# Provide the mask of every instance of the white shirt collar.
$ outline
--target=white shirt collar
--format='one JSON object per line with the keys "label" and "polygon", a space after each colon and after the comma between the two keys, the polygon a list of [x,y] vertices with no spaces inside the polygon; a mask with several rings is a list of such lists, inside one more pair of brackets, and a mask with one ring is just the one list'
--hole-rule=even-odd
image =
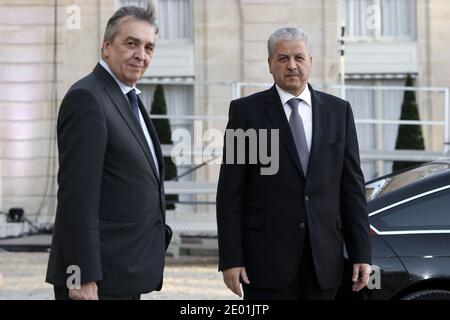
{"label": "white shirt collar", "polygon": [[282,89],[277,85],[276,84],[276,88],[281,100],[283,107],[290,99],[295,98],[299,98],[303,100],[309,107],[312,107],[311,97],[311,93],[307,84],[305,88],[303,91],[299,96],[295,96],[288,92]]}
{"label": "white shirt collar", "polygon": [[101,58],[99,64],[113,77],[119,86],[124,95],[125,95],[130,91],[134,89],[135,89],[136,93],[136,94],[140,94],[142,92],[135,86],[131,87],[126,85],[118,79],[114,73],[112,71],[107,63],[102,59]]}

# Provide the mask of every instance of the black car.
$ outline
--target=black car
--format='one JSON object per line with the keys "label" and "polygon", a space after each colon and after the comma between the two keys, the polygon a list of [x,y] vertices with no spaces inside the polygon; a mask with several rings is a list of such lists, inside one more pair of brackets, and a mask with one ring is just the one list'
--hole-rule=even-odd
{"label": "black car", "polygon": [[450,161],[442,161],[424,164],[409,170],[397,172],[366,183],[366,197],[368,201],[370,228],[370,234],[372,246],[372,272],[368,287],[357,293],[351,293],[351,265],[346,261],[344,281],[343,287],[339,291],[337,299],[358,299],[381,300],[399,299],[408,300],[430,300],[441,299],[450,300]]}

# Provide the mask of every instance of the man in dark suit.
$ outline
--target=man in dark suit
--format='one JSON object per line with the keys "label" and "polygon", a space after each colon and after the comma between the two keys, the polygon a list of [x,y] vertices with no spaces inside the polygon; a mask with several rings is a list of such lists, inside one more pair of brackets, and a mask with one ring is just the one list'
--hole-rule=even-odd
{"label": "man in dark suit", "polygon": [[[217,214],[219,249],[219,270],[223,271],[224,282],[230,290],[241,297],[241,282],[244,290],[244,299],[333,299],[342,280],[344,259],[344,240],[350,260],[353,264],[353,291],[359,291],[367,284],[370,271],[371,254],[368,217],[364,192],[364,181],[360,166],[358,143],[352,111],[348,102],[314,89],[307,83],[312,67],[308,33],[298,28],[281,28],[271,35],[268,42],[269,57],[268,62],[275,84],[272,88],[231,102],[224,151],[224,161],[221,167],[217,197]],[[229,136],[236,132],[263,129],[274,134],[274,129],[279,130],[279,149],[268,142],[269,154],[278,153],[278,171],[272,175],[263,174],[262,162],[238,164],[228,158],[227,153],[246,152],[245,159],[249,159],[252,144],[236,145],[227,143],[235,140]],[[258,144],[266,143],[260,135]]]}
{"label": "man in dark suit", "polygon": [[140,91],[135,86],[151,62],[157,31],[153,5],[145,9],[131,6],[120,8],[110,19],[106,28],[102,50],[102,58],[91,74],[74,84],[63,99],[59,113],[57,127],[59,152],[58,195],[58,204],[46,281],[54,285],[56,299],[94,300],[99,299],[139,299],[141,294],[161,289],[165,252],[165,203],[163,183],[164,172],[161,148],[153,125],[141,101],[137,95]]}

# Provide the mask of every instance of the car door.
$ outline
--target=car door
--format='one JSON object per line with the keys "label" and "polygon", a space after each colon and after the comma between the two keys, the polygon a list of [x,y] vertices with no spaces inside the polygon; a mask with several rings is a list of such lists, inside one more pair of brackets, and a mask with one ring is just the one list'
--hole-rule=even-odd
{"label": "car door", "polygon": [[450,279],[450,185],[437,188],[404,200],[370,214],[370,222],[374,231],[389,245],[399,258],[408,271],[411,283],[434,279]]}

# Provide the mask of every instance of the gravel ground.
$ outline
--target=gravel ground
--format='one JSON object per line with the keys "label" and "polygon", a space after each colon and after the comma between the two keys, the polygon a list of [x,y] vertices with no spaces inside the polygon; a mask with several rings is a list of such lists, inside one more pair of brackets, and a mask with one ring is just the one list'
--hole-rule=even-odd
{"label": "gravel ground", "polygon": [[[227,289],[223,283],[221,273],[217,272],[217,261],[213,258],[179,258],[181,259],[168,258],[165,269],[164,286],[162,291],[143,295],[141,299],[150,300],[213,300],[218,299],[225,300],[240,299]],[[0,252],[0,300],[44,300],[53,299],[53,291],[52,286],[44,282],[47,262],[48,260],[48,253],[22,253]]]}

